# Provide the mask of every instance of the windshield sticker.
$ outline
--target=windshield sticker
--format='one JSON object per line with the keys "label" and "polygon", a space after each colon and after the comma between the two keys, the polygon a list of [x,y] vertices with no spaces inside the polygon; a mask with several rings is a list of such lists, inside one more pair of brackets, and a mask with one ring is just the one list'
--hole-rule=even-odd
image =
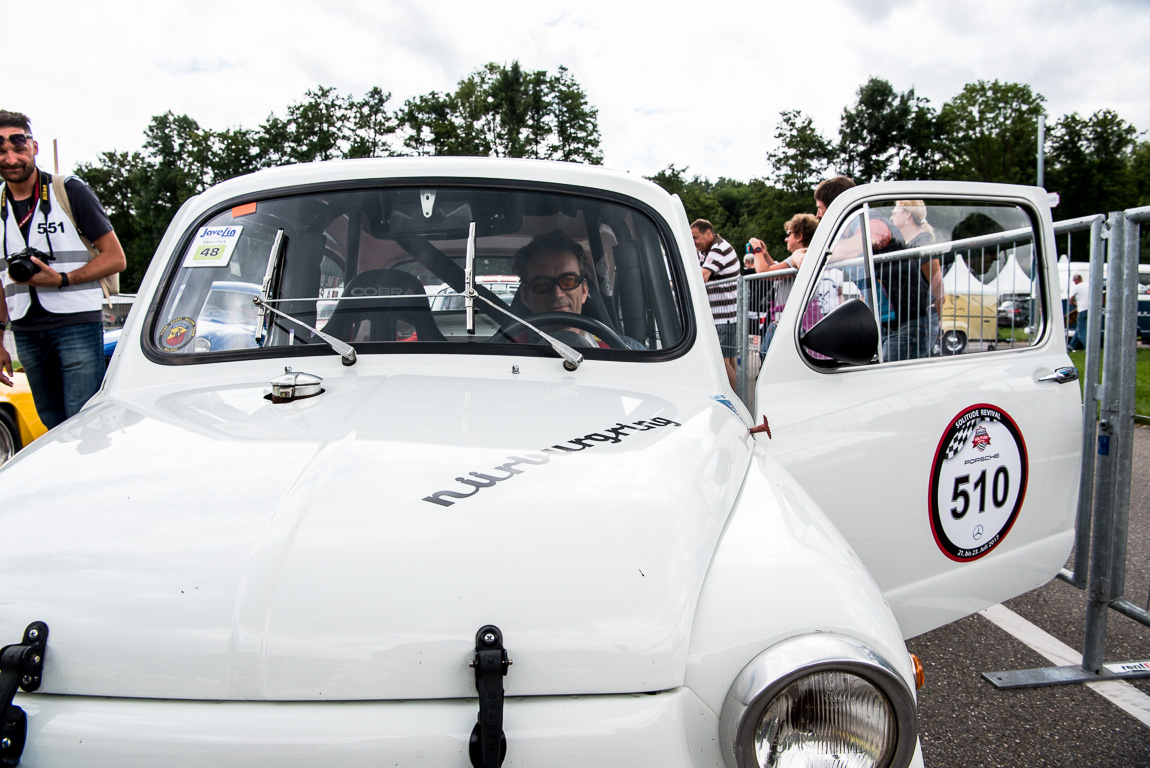
{"label": "windshield sticker", "polygon": [[195,323],[191,318],[183,317],[173,320],[164,326],[159,335],[160,346],[163,350],[172,352],[177,351],[186,346],[195,337]]}
{"label": "windshield sticker", "polygon": [[[603,444],[616,444],[635,433],[648,431],[667,426],[680,427],[680,423],[660,417],[626,424],[620,422],[605,430],[569,440],[564,444],[558,444],[541,449],[540,453],[528,454],[524,456],[507,456],[507,462],[485,472],[473,471],[467,473],[469,477],[456,477],[455,481],[469,487],[467,491],[441,490],[424,497],[424,501],[446,507],[452,506],[459,499],[464,499],[474,495],[481,489],[490,487],[523,473],[528,467],[548,464],[551,460],[551,455],[565,455],[582,451]],[[492,472],[503,476],[495,476]]]}
{"label": "windshield sticker", "polygon": [[203,227],[198,232],[183,266],[188,267],[220,267],[228,264],[242,231],[243,226],[219,226],[217,227]]}
{"label": "windshield sticker", "polygon": [[931,528],[937,545],[949,559],[959,562],[968,562],[981,558],[1002,542],[1015,522],[1024,500],[1028,479],[1028,458],[1024,440],[1015,422],[1001,409],[986,403],[966,408],[950,422],[937,448],[933,463],[930,491]]}

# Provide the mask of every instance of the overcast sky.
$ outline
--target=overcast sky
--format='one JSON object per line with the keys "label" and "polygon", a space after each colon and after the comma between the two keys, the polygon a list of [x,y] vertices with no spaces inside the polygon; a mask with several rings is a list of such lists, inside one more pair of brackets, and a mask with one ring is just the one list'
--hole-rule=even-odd
{"label": "overcast sky", "polygon": [[1141,130],[1150,129],[1150,2],[1146,0],[1015,0],[931,2],[924,0],[823,0],[819,2],[642,2],[583,0],[577,2],[334,0],[152,2],[43,0],[18,6],[25,25],[8,28],[2,107],[28,114],[41,147],[40,166],[52,169],[52,139],[58,139],[60,169],[95,160],[102,150],[139,150],[150,117],[169,111],[189,115],[205,128],[255,127],[321,84],[358,98],[374,85],[393,93],[392,105],[432,90],[451,90],[468,73],[490,61],[552,71],[565,64],[598,110],[605,165],[649,176],[672,163],[694,175],[746,180],[770,173],[764,154],[771,147],[780,110],[801,109],[826,136],[836,136],[840,114],[871,75],[888,80],[898,92],[912,88],[937,108],[977,79],[1023,82],[1045,97],[1050,123],[1072,110],[1085,116],[1108,107]]}

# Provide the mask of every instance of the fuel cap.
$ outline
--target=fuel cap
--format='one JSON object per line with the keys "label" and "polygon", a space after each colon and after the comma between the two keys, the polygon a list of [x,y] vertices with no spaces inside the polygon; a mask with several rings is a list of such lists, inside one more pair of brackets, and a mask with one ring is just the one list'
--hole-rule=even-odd
{"label": "fuel cap", "polygon": [[274,403],[284,403],[315,396],[323,392],[321,377],[303,372],[294,372],[291,367],[286,367],[283,375],[274,379],[270,382],[272,389],[271,398]]}

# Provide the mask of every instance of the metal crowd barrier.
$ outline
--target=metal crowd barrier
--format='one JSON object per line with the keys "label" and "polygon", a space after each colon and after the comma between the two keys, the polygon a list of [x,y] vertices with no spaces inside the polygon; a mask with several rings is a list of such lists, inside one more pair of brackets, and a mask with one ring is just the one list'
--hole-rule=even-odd
{"label": "metal crowd barrier", "polygon": [[[1111,609],[1150,627],[1150,595],[1145,605],[1138,605],[1125,597],[1125,577],[1133,455],[1134,406],[1135,402],[1140,233],[1141,223],[1150,220],[1150,206],[1057,223],[1056,234],[1090,229],[1090,305],[1088,317],[1083,399],[1083,451],[1073,567],[1060,571],[1059,578],[1087,592],[1086,624],[1082,665],[986,673],[985,677],[999,688],[1021,688],[1150,676],[1147,660],[1106,663],[1104,659],[1108,616]],[[1101,381],[1097,378],[1101,352]],[[1103,314],[1106,332],[1103,339]]]}

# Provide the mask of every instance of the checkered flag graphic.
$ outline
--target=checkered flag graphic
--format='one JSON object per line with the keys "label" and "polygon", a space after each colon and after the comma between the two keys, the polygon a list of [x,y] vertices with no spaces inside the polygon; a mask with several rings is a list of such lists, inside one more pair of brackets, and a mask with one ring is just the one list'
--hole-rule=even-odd
{"label": "checkered flag graphic", "polygon": [[972,419],[965,424],[955,433],[946,449],[945,456],[945,460],[949,460],[961,450],[969,437],[973,434],[979,423],[979,419]]}

